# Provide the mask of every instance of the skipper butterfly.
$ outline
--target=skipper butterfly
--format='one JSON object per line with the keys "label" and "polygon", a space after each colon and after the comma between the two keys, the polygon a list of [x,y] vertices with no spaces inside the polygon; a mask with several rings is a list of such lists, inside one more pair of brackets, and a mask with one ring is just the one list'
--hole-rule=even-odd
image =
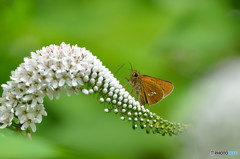
{"label": "skipper butterfly", "polygon": [[134,91],[133,90],[135,91],[139,102],[142,105],[148,104],[149,106],[153,105],[157,103],[166,97],[173,91],[174,87],[172,83],[168,81],[160,79],[146,75],[143,75],[139,72],[135,70],[132,70],[130,79],[125,78],[123,78],[128,80],[128,81],[126,85],[124,85],[124,89],[129,83],[132,87],[130,94]]}

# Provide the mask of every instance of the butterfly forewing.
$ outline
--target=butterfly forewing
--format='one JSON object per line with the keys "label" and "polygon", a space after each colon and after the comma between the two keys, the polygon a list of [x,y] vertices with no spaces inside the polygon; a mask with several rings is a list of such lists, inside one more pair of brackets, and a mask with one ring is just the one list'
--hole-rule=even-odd
{"label": "butterfly forewing", "polygon": [[145,75],[141,75],[142,91],[142,96],[145,96],[146,100],[146,102],[149,106],[155,104],[160,101],[165,97],[171,93],[174,87],[172,83],[168,81],[163,80],[149,76]]}
{"label": "butterfly forewing", "polygon": [[147,76],[149,77],[155,82],[160,85],[163,90],[164,94],[164,97],[168,96],[173,90],[174,88],[173,84],[171,82],[164,80],[153,77]]}

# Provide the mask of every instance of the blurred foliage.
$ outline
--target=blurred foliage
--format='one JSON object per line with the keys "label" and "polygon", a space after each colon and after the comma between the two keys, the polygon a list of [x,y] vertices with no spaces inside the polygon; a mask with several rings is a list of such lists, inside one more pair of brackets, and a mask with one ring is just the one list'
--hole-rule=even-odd
{"label": "blurred foliage", "polygon": [[[202,76],[208,70],[222,59],[239,56],[240,26],[240,2],[236,0],[214,0],[210,1],[172,0],[124,0],[114,1],[106,0],[78,1],[70,0],[66,1],[30,0],[0,0],[0,70],[1,74],[0,84],[6,83],[10,75],[30,52],[51,44],[59,45],[63,41],[72,45],[78,44],[78,46],[87,48],[95,55],[113,72],[117,71],[117,66],[130,61],[134,68],[144,74],[172,81],[175,86],[174,92],[166,99],[149,109],[170,121],[187,122],[192,109],[178,104],[190,85]],[[143,131],[139,130],[133,131],[130,124],[121,121],[118,116],[103,113],[103,106],[97,101],[98,95],[85,96],[83,95],[67,97],[63,94],[60,100],[49,101],[46,97],[45,105],[49,115],[44,118],[42,123],[37,126],[37,132],[33,134],[33,141],[27,141],[25,136],[17,135],[8,130],[0,130],[0,140],[1,158],[129,158],[155,158],[176,158],[181,151],[182,144],[178,137],[163,137],[159,135],[148,135]],[[130,72],[123,69],[116,74],[116,78],[129,77]]]}

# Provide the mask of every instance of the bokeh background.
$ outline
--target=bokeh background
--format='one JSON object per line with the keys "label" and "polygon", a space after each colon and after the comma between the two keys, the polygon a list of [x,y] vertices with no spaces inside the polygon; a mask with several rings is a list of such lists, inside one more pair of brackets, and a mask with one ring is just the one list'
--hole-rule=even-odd
{"label": "bokeh background", "polygon": [[[98,101],[98,95],[87,96],[83,95],[68,97],[62,93],[60,100],[50,100],[45,97],[45,104],[48,116],[43,118],[42,124],[37,125],[37,132],[32,134],[33,139],[30,143],[24,134],[16,133],[9,129],[0,130],[0,158],[46,158],[61,159],[65,158],[140,159],[182,159],[189,158],[193,159],[218,158],[234,158],[239,156],[210,156],[210,150],[222,151],[227,150],[240,152],[239,136],[240,90],[240,0],[205,0],[201,1],[183,0],[91,0],[68,1],[58,0],[0,0],[0,84],[6,83],[9,79],[11,71],[16,69],[19,64],[23,62],[23,58],[30,55],[30,52],[51,44],[59,45],[63,42],[85,47],[95,55],[113,72],[117,71],[119,65],[129,62],[141,73],[171,81],[175,86],[173,93],[161,102],[149,108],[153,112],[168,120],[189,123],[193,127],[187,132],[173,137],[147,134],[142,129],[132,130],[130,123],[121,121],[119,116],[112,113],[107,114],[103,112],[104,105]],[[122,69],[115,75],[118,79],[130,76],[129,70]]]}

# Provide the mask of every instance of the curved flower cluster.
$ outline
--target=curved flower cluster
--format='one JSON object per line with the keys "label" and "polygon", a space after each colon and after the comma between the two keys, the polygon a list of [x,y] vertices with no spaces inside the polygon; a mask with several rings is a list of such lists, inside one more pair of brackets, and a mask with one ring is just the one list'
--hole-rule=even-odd
{"label": "curved flower cluster", "polygon": [[148,133],[151,131],[154,133],[167,134],[177,134],[188,127],[184,124],[174,123],[164,120],[139,104],[122,86],[109,70],[102,63],[99,59],[90,52],[84,48],[80,48],[76,46],[71,46],[63,43],[59,46],[51,45],[35,52],[31,52],[31,57],[24,58],[24,62],[14,71],[12,71],[11,80],[2,85],[3,90],[3,94],[0,100],[1,105],[0,110],[0,123],[2,123],[0,128],[4,128],[11,125],[18,125],[23,131],[31,127],[32,131],[36,131],[35,123],[41,123],[42,117],[47,115],[43,104],[43,100],[46,95],[51,99],[53,99],[54,94],[58,100],[61,92],[66,92],[69,96],[73,93],[79,94],[79,91],[87,95],[97,92],[101,95],[100,102],[109,103],[104,110],[106,113],[112,111],[120,114],[120,119],[131,121],[134,129],[138,127],[145,128]]}

